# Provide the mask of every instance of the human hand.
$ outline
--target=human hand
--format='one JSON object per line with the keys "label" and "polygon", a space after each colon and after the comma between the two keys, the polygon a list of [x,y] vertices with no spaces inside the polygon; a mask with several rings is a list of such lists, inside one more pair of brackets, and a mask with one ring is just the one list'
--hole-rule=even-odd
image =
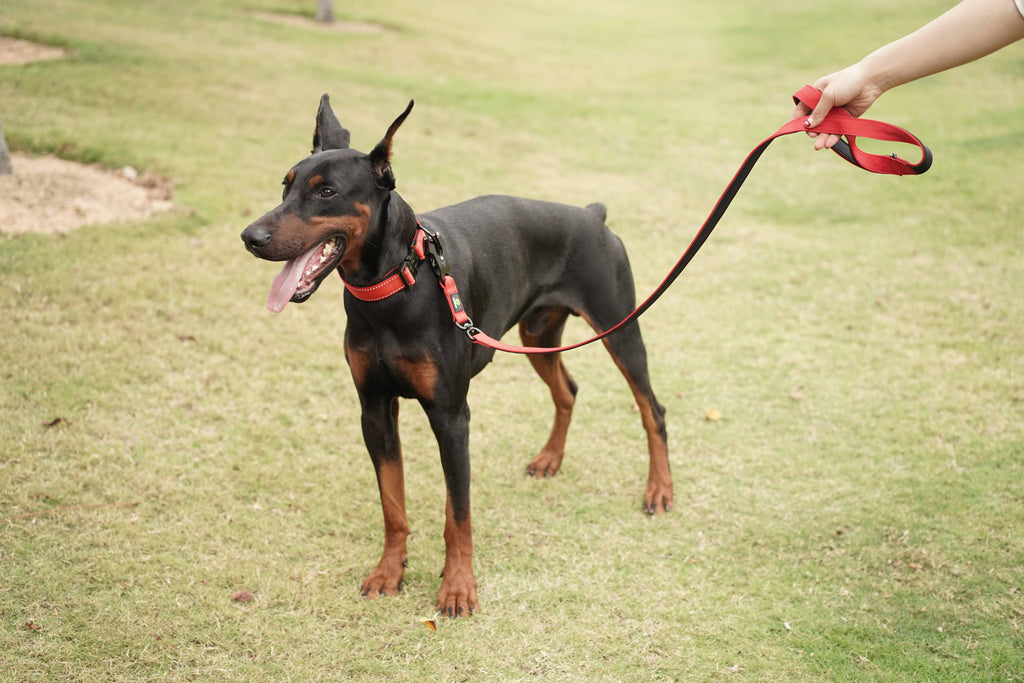
{"label": "human hand", "polygon": [[822,122],[829,111],[836,107],[842,107],[853,116],[860,117],[882,93],[881,89],[872,85],[866,77],[859,63],[845,69],[819,79],[812,85],[823,93],[817,105],[813,110],[803,103],[798,104],[792,115],[791,120],[805,118],[809,136],[815,140],[814,144],[815,150],[830,149],[840,140],[840,136],[832,134],[820,134],[812,130]]}

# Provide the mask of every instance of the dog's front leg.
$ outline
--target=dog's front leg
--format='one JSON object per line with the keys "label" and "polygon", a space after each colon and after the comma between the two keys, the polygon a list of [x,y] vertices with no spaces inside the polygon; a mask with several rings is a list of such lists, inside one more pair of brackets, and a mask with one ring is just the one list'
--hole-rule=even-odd
{"label": "dog's front leg", "polygon": [[445,534],[446,555],[442,582],[437,602],[437,610],[450,617],[467,616],[478,609],[477,586],[472,567],[473,543],[471,526],[470,497],[469,425],[470,415],[468,403],[463,402],[459,408],[448,410],[433,408],[427,409],[428,418],[438,442],[447,491]]}
{"label": "dog's front leg", "polygon": [[407,561],[407,539],[409,532],[405,503],[403,464],[397,424],[398,410],[398,401],[396,397],[369,399],[363,396],[362,417],[363,436],[376,472],[384,519],[385,535],[384,548],[379,564],[363,583],[361,589],[365,597],[373,598],[382,595],[395,596],[401,588]]}

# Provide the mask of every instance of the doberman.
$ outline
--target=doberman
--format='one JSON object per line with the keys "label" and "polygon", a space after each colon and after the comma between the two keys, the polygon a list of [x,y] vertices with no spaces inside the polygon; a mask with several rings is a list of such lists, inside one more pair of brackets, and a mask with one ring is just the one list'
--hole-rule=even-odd
{"label": "doberman", "polygon": [[[422,256],[423,234],[443,235],[444,256],[461,294],[462,304],[479,328],[499,337],[518,322],[520,338],[529,346],[558,346],[569,314],[581,316],[597,331],[612,327],[634,310],[634,282],[623,243],[604,225],[605,207],[596,203],[585,208],[505,196],[484,196],[417,216],[396,190],[390,161],[392,138],[413,107],[412,101],[368,155],[349,148],[350,133],[340,124],[324,94],[317,115],[312,154],[286,173],[282,203],[246,228],[241,236],[248,250],[261,259],[287,262],[272,284],[266,306],[274,312],[309,298],[328,274],[337,269],[347,286],[344,302],[348,318],[343,347],[360,400],[363,437],[376,472],[383,511],[385,536],[382,558],[360,587],[364,596],[396,595],[402,586],[409,529],[406,515],[402,455],[397,425],[399,397],[417,400],[425,411],[439,447],[447,494],[444,534],[446,553],[437,610],[453,618],[478,609],[477,587],[472,568],[468,389],[471,379],[491,361],[494,350],[472,343],[454,322],[444,293],[434,277],[415,278],[415,269]],[[628,382],[637,403],[647,435],[650,463],[643,508],[650,515],[670,510],[673,498],[664,413],[650,386],[645,348],[638,325],[633,322],[605,339],[604,344]],[[560,469],[577,387],[558,354],[530,355],[532,366],[548,386],[555,405],[554,424],[546,444],[526,469],[528,476],[549,477]],[[367,296],[386,280],[394,281],[396,268],[403,271],[402,289],[393,296]]]}

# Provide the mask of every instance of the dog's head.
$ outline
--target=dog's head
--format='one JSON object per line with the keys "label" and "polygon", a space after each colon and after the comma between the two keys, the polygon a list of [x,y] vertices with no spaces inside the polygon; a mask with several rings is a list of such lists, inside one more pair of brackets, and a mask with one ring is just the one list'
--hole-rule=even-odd
{"label": "dog's head", "polygon": [[273,261],[287,261],[273,283],[267,301],[267,308],[278,313],[291,301],[303,302],[314,293],[323,279],[337,267],[350,275],[358,269],[363,246],[368,235],[373,234],[379,211],[396,185],[390,162],[392,137],[413,108],[413,101],[389,127],[385,136],[368,155],[349,148],[350,134],[337,120],[326,94],[322,96],[316,120],[311,155],[294,166],[285,176],[282,203],[248,226],[241,235],[247,249],[257,257]]}

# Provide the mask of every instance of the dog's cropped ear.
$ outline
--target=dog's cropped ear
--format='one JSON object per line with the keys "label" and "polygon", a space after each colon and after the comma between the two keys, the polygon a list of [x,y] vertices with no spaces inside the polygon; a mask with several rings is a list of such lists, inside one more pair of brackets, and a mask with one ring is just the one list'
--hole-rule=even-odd
{"label": "dog's cropped ear", "polygon": [[369,156],[373,169],[374,174],[379,184],[390,191],[395,188],[395,181],[390,162],[392,139],[395,133],[410,113],[415,102],[411,99],[406,109],[389,127],[383,140],[377,144]]}
{"label": "dog's cropped ear", "polygon": [[316,126],[314,132],[312,154],[327,150],[336,149],[348,149],[350,142],[350,133],[340,124],[331,107],[328,94],[324,94],[321,99],[316,119]]}

